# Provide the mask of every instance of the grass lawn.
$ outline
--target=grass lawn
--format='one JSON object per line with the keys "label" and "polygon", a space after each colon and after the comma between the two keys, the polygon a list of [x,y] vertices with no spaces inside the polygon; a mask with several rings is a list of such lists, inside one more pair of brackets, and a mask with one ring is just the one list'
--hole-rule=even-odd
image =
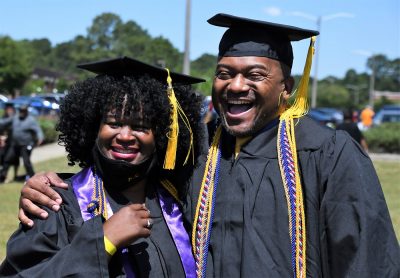
{"label": "grass lawn", "polygon": [[[18,210],[18,201],[21,188],[23,184],[14,182],[3,185],[0,185],[0,261],[4,260],[6,242],[12,233],[18,226],[19,222],[17,218]],[[400,196],[400,162],[373,161],[382,185],[397,237],[400,242],[400,204],[399,200]],[[80,169],[77,167],[68,167],[66,158],[60,158],[36,164],[34,169],[38,172],[52,170],[58,172],[76,172]]]}

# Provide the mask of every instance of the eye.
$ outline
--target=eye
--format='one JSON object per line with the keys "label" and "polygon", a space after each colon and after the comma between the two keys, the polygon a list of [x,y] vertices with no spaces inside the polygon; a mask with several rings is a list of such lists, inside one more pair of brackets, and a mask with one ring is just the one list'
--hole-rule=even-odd
{"label": "eye", "polygon": [[105,121],[104,124],[109,126],[109,127],[114,129],[119,128],[123,126],[123,123],[117,121],[115,120],[109,119]]}
{"label": "eye", "polygon": [[150,126],[146,125],[134,125],[130,127],[132,128],[131,129],[136,132],[146,133],[150,132],[151,129]]}
{"label": "eye", "polygon": [[246,78],[251,81],[257,82],[259,81],[263,81],[266,77],[266,75],[262,73],[258,72],[251,72],[245,76],[247,77]]}
{"label": "eye", "polygon": [[223,70],[219,71],[218,70],[215,74],[215,77],[222,80],[227,80],[232,78],[231,74],[227,71]]}

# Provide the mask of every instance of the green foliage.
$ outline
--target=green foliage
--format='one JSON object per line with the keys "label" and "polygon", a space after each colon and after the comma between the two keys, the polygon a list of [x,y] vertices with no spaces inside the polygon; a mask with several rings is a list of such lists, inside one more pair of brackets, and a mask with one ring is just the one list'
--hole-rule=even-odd
{"label": "green foliage", "polygon": [[0,37],[0,91],[14,95],[16,90],[20,89],[29,76],[31,68],[28,62],[28,57],[21,45],[14,41],[9,37]]}
{"label": "green foliage", "polygon": [[391,91],[398,92],[400,87],[400,77],[399,79],[400,71],[400,58],[395,59],[391,61],[384,55],[374,55],[368,59],[367,64],[368,67],[375,72],[375,90],[382,91]]}
{"label": "green foliage", "polygon": [[114,36],[114,32],[115,28],[123,23],[119,16],[112,13],[104,13],[94,18],[92,26],[88,30],[88,37],[93,43],[93,49],[99,48],[104,50],[109,51],[113,49],[114,41],[115,37]]}
{"label": "green foliage", "polygon": [[40,79],[30,79],[24,84],[21,95],[31,95],[29,94],[34,93],[38,92],[38,88],[43,88],[45,84],[44,80]]}
{"label": "green foliage", "polygon": [[373,152],[396,153],[400,153],[400,123],[385,123],[374,127],[364,132],[364,135],[368,145],[369,149]]}
{"label": "green foliage", "polygon": [[39,118],[38,120],[39,124],[43,131],[44,135],[44,142],[42,143],[49,143],[56,142],[58,139],[58,135],[60,134],[56,131],[55,127],[56,125],[56,121],[55,119],[43,118]]}
{"label": "green foliage", "polygon": [[319,93],[318,95],[317,102],[318,106],[324,107],[347,108],[350,103],[351,105],[349,94],[347,90],[341,86],[336,83],[325,82],[321,82],[318,86]]}

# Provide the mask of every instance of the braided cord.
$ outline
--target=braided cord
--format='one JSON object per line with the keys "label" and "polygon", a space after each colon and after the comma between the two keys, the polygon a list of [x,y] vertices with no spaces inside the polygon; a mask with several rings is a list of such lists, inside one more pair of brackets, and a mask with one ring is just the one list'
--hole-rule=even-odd
{"label": "braided cord", "polygon": [[215,192],[216,191],[219,173],[220,154],[219,143],[222,129],[220,126],[216,132],[209,150],[206,163],[206,167],[202,182],[195,214],[195,224],[192,233],[192,247],[195,255],[196,269],[196,277],[205,277],[209,242],[210,238],[212,222],[214,214]]}
{"label": "braided cord", "polygon": [[292,264],[293,272],[295,278],[306,277],[306,236],[303,195],[300,179],[298,166],[298,162],[294,132],[294,125],[293,118],[289,117],[288,119],[281,119],[278,131],[278,149],[279,165],[285,192],[288,207],[289,223],[289,234],[291,242]]}
{"label": "braided cord", "polygon": [[106,220],[108,219],[108,215],[106,197],[105,193],[102,179],[96,174],[96,170],[94,166],[92,169],[95,178],[95,182],[92,193],[91,198],[91,200],[87,207],[88,212],[90,212],[92,216],[93,217],[94,217],[98,215],[102,215]]}

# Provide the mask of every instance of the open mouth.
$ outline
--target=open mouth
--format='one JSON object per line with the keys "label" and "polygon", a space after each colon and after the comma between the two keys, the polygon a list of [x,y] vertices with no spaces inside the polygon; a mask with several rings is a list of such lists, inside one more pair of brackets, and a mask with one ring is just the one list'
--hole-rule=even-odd
{"label": "open mouth", "polygon": [[245,112],[249,110],[253,107],[253,103],[248,101],[236,100],[231,100],[229,101],[228,102],[228,112],[234,115],[240,114]]}

